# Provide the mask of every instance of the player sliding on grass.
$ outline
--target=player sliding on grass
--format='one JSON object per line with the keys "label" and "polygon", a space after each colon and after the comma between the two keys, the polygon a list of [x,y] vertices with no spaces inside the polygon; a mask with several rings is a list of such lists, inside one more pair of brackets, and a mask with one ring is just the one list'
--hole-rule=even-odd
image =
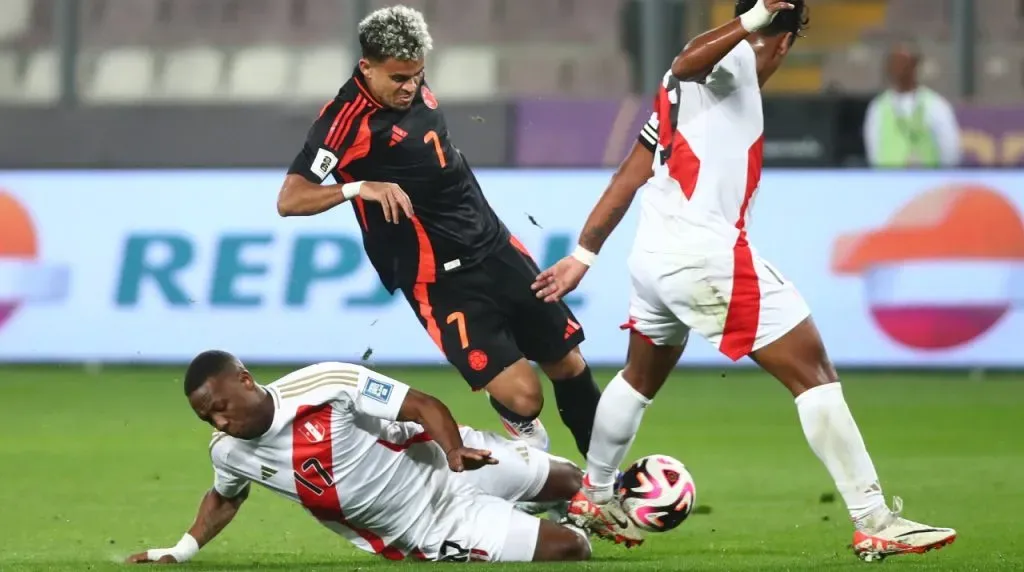
{"label": "player sliding on grass", "polygon": [[749,246],[746,230],[749,210],[761,177],[763,136],[761,88],[778,68],[806,23],[804,0],[737,0],[735,20],[695,38],[673,62],[656,99],[655,112],[588,219],[577,252],[540,275],[534,286],[539,296],[555,302],[575,288],[642,185],[641,217],[629,262],[632,283],[627,364],[603,392],[594,429],[583,490],[569,512],[576,522],[604,526],[602,533],[633,544],[642,538],[613,501],[613,479],[638,429],[644,411],[676,365],[692,328],[735,361],[746,355],[788,387],[795,399],[800,421],[811,448],[828,469],[844,499],[855,527],[853,550],[866,561],[894,554],[921,553],[953,542],[956,531],[917,523],[900,517],[902,501],[896,500],[892,511],[886,506],[879,480],[807,306],[797,290]]}
{"label": "player sliding on grass", "polygon": [[330,362],[306,367],[265,386],[259,385],[236,358],[225,352],[207,351],[194,358],[187,371],[183,388],[197,416],[217,428],[209,447],[214,467],[214,487],[203,497],[194,524],[174,548],[152,549],[129,558],[129,562],[186,562],[230,523],[248,495],[250,482],[256,482],[301,505],[320,522],[361,549],[394,560],[407,558],[441,561],[571,561],[588,559],[591,549],[585,532],[570,525],[564,526],[514,510],[512,502],[522,500],[564,504],[580,488],[581,472],[574,465],[521,442],[458,426],[443,403],[400,382],[356,365]]}
{"label": "player sliding on grass", "polygon": [[[578,348],[585,335],[566,304],[543,304],[534,297],[530,286],[540,270],[490,207],[465,157],[451,141],[443,112],[425,81],[425,61],[433,43],[421,12],[400,5],[375,11],[358,25],[363,58],[334,99],[325,105],[289,169],[276,204],[282,216],[314,216],[349,201],[362,230],[365,251],[388,292],[401,291],[432,340],[473,389],[487,391],[508,432],[546,450],[550,439],[538,418],[544,401],[541,383],[529,361],[536,362],[553,383],[558,412],[585,456],[600,392]],[[338,184],[322,184],[331,175]]]}

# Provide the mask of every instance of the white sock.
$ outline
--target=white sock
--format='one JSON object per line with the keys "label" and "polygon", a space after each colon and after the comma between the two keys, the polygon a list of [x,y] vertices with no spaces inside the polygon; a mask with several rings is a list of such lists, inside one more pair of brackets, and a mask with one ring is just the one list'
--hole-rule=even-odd
{"label": "white sock", "polygon": [[587,477],[595,495],[594,502],[606,502],[612,498],[615,475],[633,441],[641,423],[644,411],[651,401],[635,390],[623,377],[621,370],[604,390],[599,401],[587,459]]}
{"label": "white sock", "polygon": [[836,382],[815,387],[798,396],[795,400],[803,429],[810,447],[827,468],[846,504],[852,519],[856,522],[885,506],[884,499],[878,477],[859,430],[845,401],[840,383]]}

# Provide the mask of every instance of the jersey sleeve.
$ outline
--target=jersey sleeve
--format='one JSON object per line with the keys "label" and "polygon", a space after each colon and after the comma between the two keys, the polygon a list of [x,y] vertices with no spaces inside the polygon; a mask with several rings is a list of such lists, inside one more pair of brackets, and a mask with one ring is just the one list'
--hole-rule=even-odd
{"label": "jersey sleeve", "polygon": [[720,96],[757,83],[756,57],[752,48],[747,41],[742,41],[721,60],[715,65],[704,84],[705,87]]}
{"label": "jersey sleeve", "polygon": [[323,362],[302,369],[281,380],[284,384],[278,388],[284,394],[294,391],[288,387],[296,387],[307,386],[314,394],[309,401],[319,403],[332,402],[339,405],[341,409],[357,416],[370,417],[391,422],[396,420],[410,387],[399,381],[359,365],[339,362]]}
{"label": "jersey sleeve", "polygon": [[210,447],[210,451],[214,472],[214,478],[213,489],[224,498],[234,498],[243,493],[250,486],[250,481],[231,470],[227,460],[227,446],[219,442],[225,435],[219,432],[214,434]]}
{"label": "jersey sleeve", "polygon": [[402,405],[409,390],[409,386],[401,382],[363,367],[361,367],[358,381],[355,389],[354,404],[355,411],[359,414],[390,421],[397,420]]}
{"label": "jersey sleeve", "polygon": [[368,152],[369,142],[369,133],[366,128],[366,121],[373,107],[362,97],[350,101],[340,96],[324,106],[318,118],[309,129],[305,142],[289,167],[288,174],[297,174],[312,182],[320,184],[337,169],[342,169],[355,157],[349,150],[365,147]]}
{"label": "jersey sleeve", "polygon": [[641,129],[638,138],[639,143],[652,152],[656,152],[658,143],[659,133],[659,123],[657,111],[654,111],[648,120]]}

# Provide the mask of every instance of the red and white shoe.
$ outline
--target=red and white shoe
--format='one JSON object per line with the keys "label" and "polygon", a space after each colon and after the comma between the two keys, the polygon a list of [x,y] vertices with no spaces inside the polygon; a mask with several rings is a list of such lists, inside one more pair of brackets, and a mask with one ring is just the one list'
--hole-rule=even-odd
{"label": "red and white shoe", "polygon": [[880,516],[878,524],[869,523],[864,527],[858,527],[853,536],[853,548],[856,555],[866,562],[880,561],[888,556],[907,554],[920,554],[949,545],[954,542],[957,534],[954,529],[934,527],[905,519],[901,515],[903,504],[899,497],[893,497],[893,510]]}
{"label": "red and white shoe", "polygon": [[549,451],[550,440],[545,427],[539,419],[535,419],[531,422],[519,423],[501,417],[502,424],[507,432],[511,437],[525,441],[531,447],[545,451]]}
{"label": "red and white shoe", "polygon": [[607,502],[597,502],[592,500],[594,488],[590,486],[589,479],[585,476],[583,482],[583,486],[570,501],[567,519],[577,526],[592,533],[600,538],[624,545],[628,548],[641,545],[644,539],[642,530],[630,519],[617,500],[613,497]]}

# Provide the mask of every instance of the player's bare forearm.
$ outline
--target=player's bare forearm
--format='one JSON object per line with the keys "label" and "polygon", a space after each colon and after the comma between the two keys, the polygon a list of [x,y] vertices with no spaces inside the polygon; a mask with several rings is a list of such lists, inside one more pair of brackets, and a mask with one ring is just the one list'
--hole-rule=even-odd
{"label": "player's bare forearm", "polygon": [[431,437],[446,453],[464,447],[458,425],[448,408],[440,400],[421,392],[410,388],[399,412],[398,420],[415,422],[421,425]]}
{"label": "player's bare forearm", "polygon": [[693,39],[674,60],[671,68],[672,74],[681,81],[692,81],[702,79],[734,48],[742,41],[748,37],[749,33],[741,24],[739,18],[735,18],[729,22],[702,34]]}
{"label": "player's bare forearm", "polygon": [[196,540],[199,547],[204,546],[220,533],[233,519],[237,513],[241,505],[248,496],[249,488],[247,487],[239,496],[230,499],[222,496],[214,490],[208,491],[202,500],[195,520],[188,532]]}
{"label": "player's bare forearm", "polygon": [[606,189],[590,214],[580,235],[579,244],[591,252],[598,253],[606,240],[621,221],[631,205],[638,189],[652,176],[654,155],[650,150],[637,141],[627,158],[621,163]]}
{"label": "player's bare forearm", "polygon": [[291,174],[286,176],[279,193],[277,204],[278,214],[284,217],[291,216],[309,216],[322,213],[346,201],[340,185],[320,185],[309,181],[299,175]]}

